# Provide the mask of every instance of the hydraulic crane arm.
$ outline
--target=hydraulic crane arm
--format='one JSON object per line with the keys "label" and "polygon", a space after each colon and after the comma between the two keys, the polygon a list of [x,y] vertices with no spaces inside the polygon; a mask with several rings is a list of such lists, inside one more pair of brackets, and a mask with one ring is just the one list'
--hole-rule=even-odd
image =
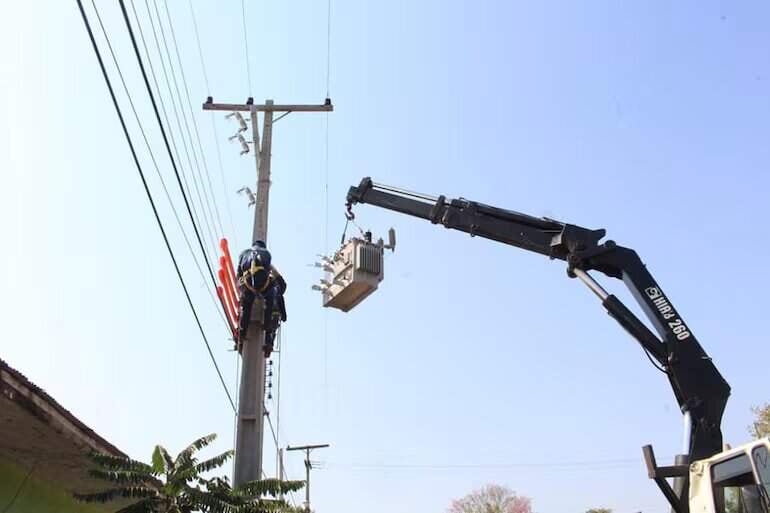
{"label": "hydraulic crane arm", "polygon": [[[611,240],[600,242],[606,233],[604,229],[593,230],[544,218],[539,218],[463,199],[446,199],[443,195],[436,198],[374,183],[370,178],[364,178],[359,185],[350,188],[347,196],[348,216],[352,218],[352,206],[358,203],[369,204],[428,220],[436,224],[524,249],[567,262],[568,276],[581,278],[601,300],[606,310],[665,370],[682,411],[692,419],[692,428],[689,435],[689,456],[693,459],[705,458],[722,451],[721,419],[730,393],[730,388],[674,307],[647,269],[635,251],[617,245]],[[608,293],[587,273],[593,270],[624,281],[655,329],[657,336],[615,296]]]}

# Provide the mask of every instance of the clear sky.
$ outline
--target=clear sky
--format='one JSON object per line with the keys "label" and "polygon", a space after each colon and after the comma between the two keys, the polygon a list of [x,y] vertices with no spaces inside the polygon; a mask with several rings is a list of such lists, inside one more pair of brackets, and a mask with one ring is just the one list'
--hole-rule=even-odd
{"label": "clear sky", "polygon": [[[349,314],[323,310],[310,286],[318,277],[314,254],[333,249],[342,232],[344,195],[362,176],[428,193],[467,198],[599,229],[640,254],[734,389],[723,424],[727,442],[746,441],[751,405],[768,400],[768,219],[770,211],[770,9],[765,2],[667,1],[628,2],[362,1],[332,0],[330,92],[334,114],[291,114],[275,128],[269,244],[288,282],[289,321],[284,330],[280,444],[331,443],[315,457],[325,464],[313,474],[313,502],[318,512],[438,512],[475,487],[495,481],[531,497],[538,513],[558,513],[605,505],[620,513],[665,511],[665,503],[644,471],[639,447],[652,442],[665,462],[680,448],[681,417],[669,386],[630,338],[609,319],[590,291],[565,275],[564,264],[367,206],[358,208],[359,222],[381,234],[394,225],[399,243],[380,290]],[[220,451],[232,447],[233,419],[160,237],[73,0],[8,3],[0,22],[0,241],[0,356],[30,377],[95,430],[134,457],[148,459],[155,442],[176,450],[199,435],[216,431]],[[243,245],[250,235],[252,212],[234,191],[254,181],[253,161],[227,140],[235,125],[216,114],[226,184],[223,190],[209,114],[196,109],[208,93],[220,101],[243,102],[248,92],[240,2],[194,1],[211,90],[204,85],[187,1],[168,0],[215,194],[227,236]],[[326,93],[326,1],[269,2],[248,0],[246,7],[254,98],[284,102],[321,103]],[[236,363],[222,325],[188,254],[121,91],[120,98],[168,231],[228,384],[234,390]],[[116,2],[97,2],[174,201],[182,208]],[[288,459],[290,478],[304,477],[300,456]],[[266,436],[266,470],[274,473],[273,443]],[[143,0],[135,0],[145,31],[150,31]],[[623,284],[603,279],[604,286],[620,292]]]}

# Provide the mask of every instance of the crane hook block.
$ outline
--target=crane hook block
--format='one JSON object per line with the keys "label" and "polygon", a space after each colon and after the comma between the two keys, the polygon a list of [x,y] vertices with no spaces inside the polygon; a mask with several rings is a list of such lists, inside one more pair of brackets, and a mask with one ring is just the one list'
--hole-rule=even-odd
{"label": "crane hook block", "polygon": [[312,287],[321,292],[324,307],[334,308],[347,312],[351,310],[377,289],[384,276],[384,249],[395,249],[395,232],[392,228],[389,232],[389,240],[387,245],[381,239],[372,243],[370,232],[366,232],[362,238],[354,237],[343,243],[333,256],[325,258],[323,265],[318,265],[325,270],[325,278],[320,280],[320,284]]}

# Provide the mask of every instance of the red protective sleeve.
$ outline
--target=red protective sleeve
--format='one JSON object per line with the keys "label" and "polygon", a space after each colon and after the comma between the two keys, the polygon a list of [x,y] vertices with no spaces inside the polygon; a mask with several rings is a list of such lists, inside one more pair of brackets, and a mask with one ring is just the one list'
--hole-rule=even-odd
{"label": "red protective sleeve", "polygon": [[224,269],[219,269],[218,273],[219,279],[223,286],[225,300],[231,316],[237,325],[239,320],[238,315],[239,308],[237,303],[233,300],[234,296],[232,292],[232,288],[230,282],[226,278],[226,273]]}
{"label": "red protective sleeve", "polygon": [[234,271],[234,267],[229,249],[228,242],[226,238],[222,238],[220,241],[220,247],[226,260],[226,265],[221,266],[226,270],[229,279],[230,278],[234,292],[236,298],[239,299],[239,290],[237,286],[236,276]]}
{"label": "red protective sleeve", "polygon": [[236,320],[232,317],[232,312],[228,306],[222,286],[217,286],[217,295],[219,296],[220,300],[225,307],[225,313],[227,321],[229,325],[234,338],[236,337]]}

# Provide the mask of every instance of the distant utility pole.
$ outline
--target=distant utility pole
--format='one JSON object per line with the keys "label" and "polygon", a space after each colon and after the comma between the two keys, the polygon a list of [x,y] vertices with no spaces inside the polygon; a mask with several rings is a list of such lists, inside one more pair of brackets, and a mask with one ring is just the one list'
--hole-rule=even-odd
{"label": "distant utility pole", "polygon": [[306,475],[305,492],[306,492],[305,507],[306,512],[310,513],[310,471],[312,468],[312,463],[310,459],[310,452],[314,449],[328,448],[330,444],[324,444],[320,445],[310,445],[294,447],[289,446],[285,449],[288,451],[293,451],[304,450],[306,453],[306,457],[304,462],[306,471]]}
{"label": "distant utility pole", "polygon": [[[264,329],[262,322],[262,303],[256,300],[245,339],[238,347],[242,360],[242,372],[240,384],[236,447],[235,452],[234,486],[262,478],[265,370]],[[257,240],[267,241],[272,133],[273,123],[292,112],[329,112],[334,109],[328,97],[322,105],[277,105],[271,100],[266,100],[265,104],[255,105],[250,97],[245,104],[216,104],[209,96],[203,106],[203,110],[233,112],[250,112],[253,141],[257,172],[257,189],[252,241]],[[257,112],[263,112],[263,132],[260,140]],[[274,120],[275,112],[284,113]]]}

